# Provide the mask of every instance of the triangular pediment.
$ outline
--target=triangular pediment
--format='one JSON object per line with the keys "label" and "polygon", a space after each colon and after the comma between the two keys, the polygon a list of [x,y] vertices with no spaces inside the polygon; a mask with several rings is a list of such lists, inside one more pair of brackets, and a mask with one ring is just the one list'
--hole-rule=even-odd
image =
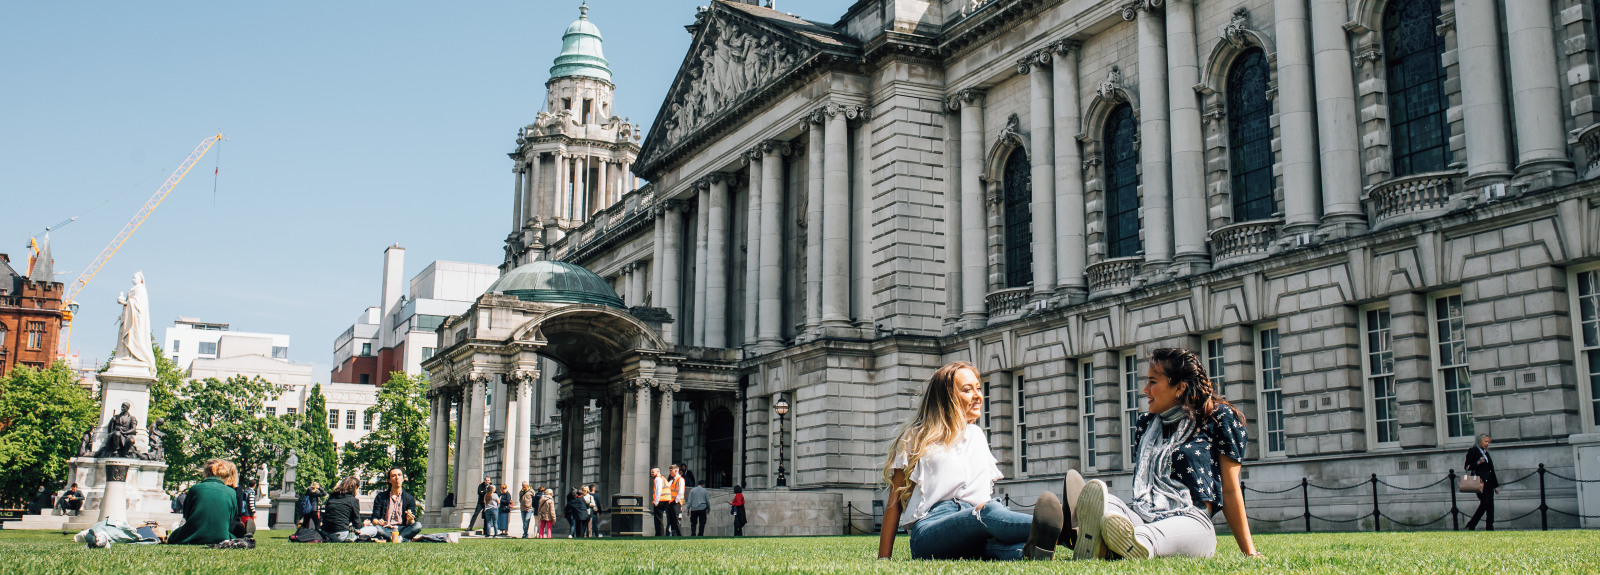
{"label": "triangular pediment", "polygon": [[694,28],[694,39],[642,146],[635,170],[648,174],[662,161],[746,112],[750,105],[811,66],[823,55],[853,60],[859,58],[860,44],[832,28],[760,6],[716,0],[698,17]]}

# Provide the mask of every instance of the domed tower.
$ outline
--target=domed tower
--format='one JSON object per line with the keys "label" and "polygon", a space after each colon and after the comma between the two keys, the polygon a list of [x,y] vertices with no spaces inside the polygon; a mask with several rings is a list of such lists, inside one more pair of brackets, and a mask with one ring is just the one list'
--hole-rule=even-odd
{"label": "domed tower", "polygon": [[580,16],[563,32],[563,48],[550,69],[545,101],[534,122],[518,130],[516,150],[510,153],[515,181],[512,230],[507,239],[503,272],[543,257],[544,246],[587,222],[592,215],[612,205],[633,188],[632,164],[639,152],[639,134],[632,122],[614,115],[613,98],[615,89],[608,60],[603,56],[601,31],[589,19],[586,3],[579,7]]}

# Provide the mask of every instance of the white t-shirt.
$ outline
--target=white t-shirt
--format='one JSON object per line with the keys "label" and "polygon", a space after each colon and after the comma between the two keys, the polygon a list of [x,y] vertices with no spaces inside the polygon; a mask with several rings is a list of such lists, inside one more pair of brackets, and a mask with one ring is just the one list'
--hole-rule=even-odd
{"label": "white t-shirt", "polygon": [[[933,505],[943,501],[957,500],[967,502],[975,507],[983,505],[992,499],[994,483],[1003,476],[990,449],[986,435],[981,428],[968,423],[956,445],[930,444],[907,479],[916,485],[900,518],[900,526],[908,526],[926,516]],[[903,469],[908,464],[907,445],[903,445],[893,464],[893,469]]]}

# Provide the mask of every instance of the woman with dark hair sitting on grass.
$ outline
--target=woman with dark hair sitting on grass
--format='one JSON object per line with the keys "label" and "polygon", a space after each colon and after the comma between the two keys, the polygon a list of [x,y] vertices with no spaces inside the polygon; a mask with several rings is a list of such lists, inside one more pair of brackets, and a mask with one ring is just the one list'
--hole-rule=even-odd
{"label": "woman with dark hair sitting on grass", "polygon": [[332,491],[324,507],[322,521],[323,537],[327,542],[355,542],[359,537],[361,516],[356,496],[360,483],[358,479],[352,476],[342,479]]}
{"label": "woman with dark hair sitting on grass", "polygon": [[169,544],[211,545],[234,539],[231,529],[239,520],[239,500],[233,487],[237,482],[237,469],[229,460],[213,459],[206,462],[201,469],[203,479],[188,489],[185,494],[182,509],[184,523],[171,533],[167,540]]}
{"label": "woman with dark hair sitting on grass", "polygon": [[978,370],[966,362],[954,362],[939,369],[929,379],[914,419],[907,423],[891,447],[883,473],[891,488],[884,514],[878,558],[891,558],[897,526],[909,528],[911,557],[918,559],[952,559],[975,558],[1006,559],[1052,559],[1065,520],[1060,502],[1050,491],[1039,496],[1032,516],[1011,510],[994,496],[994,482],[1002,477],[983,429],[974,424],[982,414],[983,395]]}
{"label": "woman with dark hair sitting on grass", "polygon": [[1215,553],[1216,537],[1211,517],[1220,508],[1240,549],[1247,556],[1259,556],[1251,537],[1239,478],[1248,436],[1244,420],[1215,389],[1197,355],[1185,349],[1165,348],[1153,351],[1143,391],[1148,403],[1148,411],[1137,418],[1134,433],[1132,499],[1125,502],[1108,492],[1105,484],[1097,479],[1088,481],[1074,505],[1079,532],[1073,555],[1078,559],[1106,558],[1209,557]]}

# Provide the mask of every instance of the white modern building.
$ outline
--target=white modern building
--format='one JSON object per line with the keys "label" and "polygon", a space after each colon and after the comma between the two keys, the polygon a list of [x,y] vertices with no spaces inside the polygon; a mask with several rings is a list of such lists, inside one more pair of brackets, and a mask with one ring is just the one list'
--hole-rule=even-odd
{"label": "white modern building", "polygon": [[231,326],[226,323],[205,322],[195,318],[180,316],[164,331],[163,348],[181,371],[188,371],[192,361],[198,358],[217,359],[221,337],[227,335],[266,339],[270,341],[270,348],[265,355],[271,358],[287,360],[291,336],[284,334],[269,334],[231,331]]}

